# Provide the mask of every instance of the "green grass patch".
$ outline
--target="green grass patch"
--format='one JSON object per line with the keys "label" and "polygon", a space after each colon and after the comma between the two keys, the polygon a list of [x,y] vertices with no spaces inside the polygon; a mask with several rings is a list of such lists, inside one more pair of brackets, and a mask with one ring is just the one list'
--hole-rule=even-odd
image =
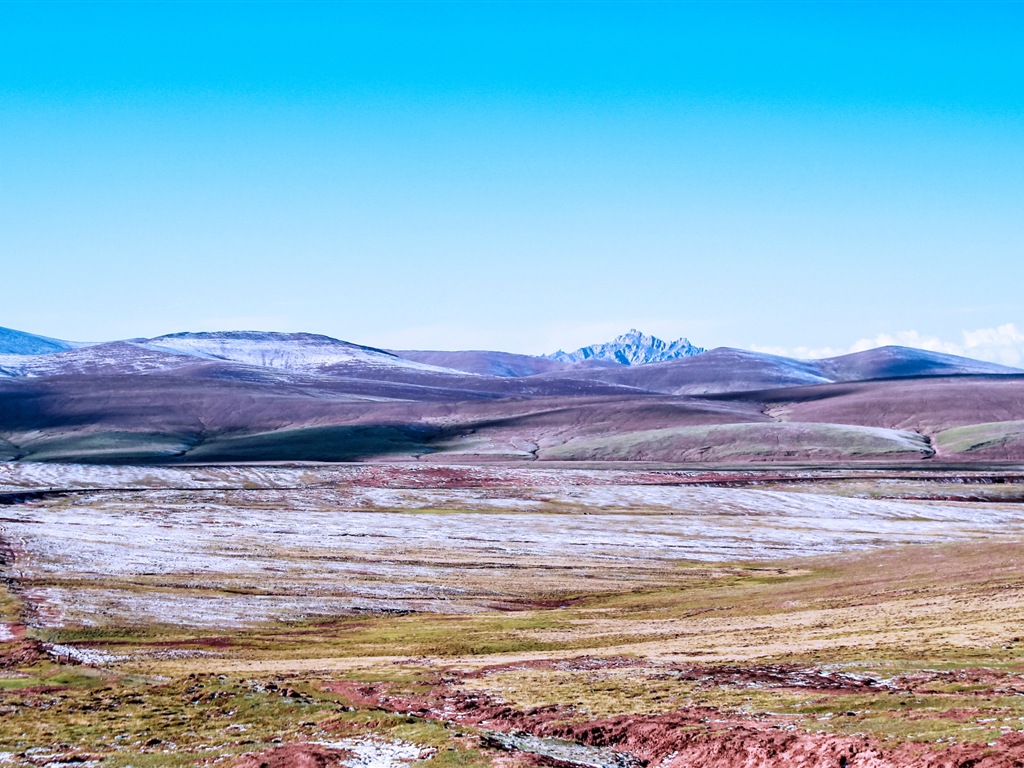
{"label": "green grass patch", "polygon": [[908,456],[929,457],[933,452],[926,440],[916,433],[856,425],[788,422],[784,423],[737,423],[664,428],[590,438],[573,439],[562,445],[541,449],[540,458],[550,460],[589,461],[626,460],[703,461],[748,460],[752,457],[775,458],[793,456],[806,458],[843,456],[854,458]]}
{"label": "green grass patch", "polygon": [[933,444],[945,453],[968,453],[974,451],[1003,446],[1008,443],[1012,443],[1024,446],[1024,420],[976,424],[944,430],[933,437]]}

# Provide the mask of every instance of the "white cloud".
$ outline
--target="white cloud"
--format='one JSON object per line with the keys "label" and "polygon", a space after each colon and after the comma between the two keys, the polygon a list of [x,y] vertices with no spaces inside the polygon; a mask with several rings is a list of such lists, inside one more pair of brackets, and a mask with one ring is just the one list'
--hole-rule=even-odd
{"label": "white cloud", "polygon": [[962,332],[959,340],[947,340],[934,335],[927,335],[915,330],[907,330],[858,340],[847,348],[825,347],[821,348],[799,347],[791,348],[754,346],[755,351],[806,359],[829,357],[891,345],[904,346],[962,356],[1017,367],[1024,365],[1024,335],[1012,322],[993,328],[986,328]]}
{"label": "white cloud", "polygon": [[1018,330],[1014,324],[1010,323],[994,328],[963,332],[965,355],[1013,366],[1024,364],[1024,333]]}

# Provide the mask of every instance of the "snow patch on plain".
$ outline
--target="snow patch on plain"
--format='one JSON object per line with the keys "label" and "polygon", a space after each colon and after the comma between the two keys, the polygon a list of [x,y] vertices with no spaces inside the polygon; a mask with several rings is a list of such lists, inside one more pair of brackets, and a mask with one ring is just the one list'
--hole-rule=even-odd
{"label": "snow patch on plain", "polygon": [[[11,506],[5,511],[4,534],[19,543],[11,576],[27,581],[24,596],[47,627],[103,621],[153,621],[195,626],[240,626],[269,620],[370,611],[417,610],[451,613],[474,612],[493,602],[518,596],[516,580],[546,578],[544,574],[592,571],[610,579],[642,579],[675,567],[680,560],[709,562],[782,558],[1024,533],[1024,520],[1012,505],[879,500],[785,491],[685,486],[577,484],[584,476],[566,474],[564,485],[553,484],[557,470],[510,474],[512,485],[502,488],[380,488],[353,485],[350,481],[386,467],[334,469],[226,468],[158,470],[134,467],[90,467],[78,480],[91,480],[108,471],[114,481],[166,482],[142,473],[171,472],[175,480],[190,479],[199,487],[94,491]],[[264,489],[225,490],[205,481],[258,477]],[[54,467],[31,466],[34,480],[47,479]],[[418,475],[410,470],[394,480],[410,484]],[[122,578],[131,589],[109,585]]]}
{"label": "snow patch on plain", "polygon": [[402,768],[411,762],[427,759],[437,753],[436,748],[422,746],[400,740],[388,740],[360,737],[331,742],[325,741],[313,742],[320,746],[334,750],[341,750],[349,754],[340,761],[350,768]]}

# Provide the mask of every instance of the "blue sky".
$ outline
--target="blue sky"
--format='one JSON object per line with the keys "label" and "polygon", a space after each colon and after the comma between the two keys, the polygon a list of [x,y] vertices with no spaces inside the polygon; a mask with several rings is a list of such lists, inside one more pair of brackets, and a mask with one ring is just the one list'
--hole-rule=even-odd
{"label": "blue sky", "polygon": [[597,341],[633,327],[710,346],[728,345],[813,353],[888,338],[959,351],[985,333],[1022,351],[1024,255],[1024,4],[890,3],[181,3],[0,3],[0,264],[5,291],[0,325],[81,341],[234,328],[305,330],[386,347],[495,348],[535,353]]}

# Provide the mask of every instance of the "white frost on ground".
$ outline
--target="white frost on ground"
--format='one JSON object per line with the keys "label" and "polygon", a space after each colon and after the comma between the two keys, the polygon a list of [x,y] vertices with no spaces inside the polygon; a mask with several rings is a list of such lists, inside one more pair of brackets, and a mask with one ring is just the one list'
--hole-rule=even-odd
{"label": "white frost on ground", "polygon": [[367,737],[360,737],[331,742],[313,742],[328,749],[342,750],[352,755],[341,760],[350,768],[404,768],[408,763],[427,759],[436,753],[436,749],[398,740],[386,740]]}
{"label": "white frost on ground", "polygon": [[217,652],[201,650],[175,648],[162,650],[146,649],[142,651],[135,651],[129,654],[114,654],[97,649],[80,646],[70,646],[58,644],[44,644],[43,648],[49,656],[56,658],[65,656],[83,664],[94,666],[104,666],[131,660],[148,659],[168,660],[205,657],[217,657],[223,655]]}
{"label": "white frost on ground", "polygon": [[89,759],[84,760],[78,756],[64,754],[48,747],[35,747],[27,750],[22,754],[7,752],[0,752],[0,765],[14,765],[29,768],[36,766],[42,766],[42,768],[100,768],[101,761]]}
{"label": "white frost on ground", "polygon": [[[40,614],[45,624],[62,625],[69,621],[89,626],[111,618],[128,620],[133,623],[168,623],[186,626],[227,628],[247,626],[260,621],[277,618],[298,619],[335,616],[358,611],[387,611],[410,610],[455,613],[472,612],[472,608],[463,604],[434,601],[424,597],[412,600],[376,600],[357,596],[346,599],[321,596],[295,597],[284,595],[249,596],[245,595],[203,594],[166,595],[159,592],[135,593],[128,590],[96,589],[85,585],[75,588],[61,587],[35,588],[26,594],[26,599],[41,606]],[[126,657],[82,662],[99,664],[123,661]]]}
{"label": "white frost on ground", "polygon": [[102,665],[127,660],[129,657],[94,649],[55,644],[47,644],[43,647],[49,655],[53,657],[66,656],[83,664],[94,665]]}
{"label": "white frost on ground", "polygon": [[683,472],[657,473],[647,478],[633,470],[607,470],[547,468],[542,466],[448,466],[426,463],[390,464],[315,464],[301,467],[263,465],[155,467],[61,463],[0,462],[0,491],[90,488],[203,488],[207,487],[260,488],[307,486],[349,486],[369,489],[384,488],[437,488],[439,474],[456,472],[463,481],[479,481],[481,490],[489,490],[496,495],[506,494],[515,488],[611,485],[633,485],[646,482],[662,484],[667,477],[708,473]]}
{"label": "white frost on ground", "polygon": [[0,622],[0,642],[10,642],[18,639],[12,629],[12,625],[8,623],[4,623]]}
{"label": "white frost on ground", "polygon": [[181,468],[135,466],[1,462],[0,467],[0,491],[105,488],[185,488],[198,489],[224,486],[241,488],[247,485],[259,487],[290,487],[302,484],[307,475],[306,470],[275,467],[223,467]]}
{"label": "white frost on ground", "polygon": [[[574,582],[578,589],[616,588],[671,579],[679,561],[717,562],[776,559],[883,547],[1024,534],[1020,505],[880,500],[781,490],[638,484],[637,472],[421,466],[241,467],[167,468],[0,464],[0,486],[11,488],[106,488],[6,506],[0,533],[18,554],[7,574],[17,580],[38,624],[53,626],[139,621],[206,626],[235,626],[269,620],[334,615],[355,610],[419,610],[465,613]],[[459,472],[464,487],[440,488],[446,471]],[[464,488],[467,478],[483,487]]]}

